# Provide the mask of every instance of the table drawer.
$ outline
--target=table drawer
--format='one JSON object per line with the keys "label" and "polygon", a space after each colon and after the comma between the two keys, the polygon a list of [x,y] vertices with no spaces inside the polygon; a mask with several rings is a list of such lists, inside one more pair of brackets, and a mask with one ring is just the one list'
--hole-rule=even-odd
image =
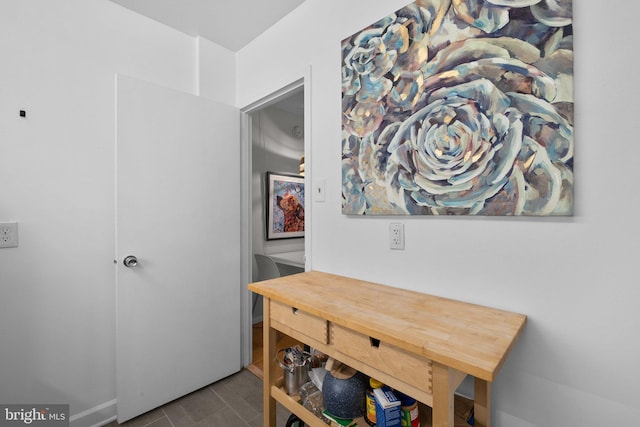
{"label": "table drawer", "polygon": [[401,349],[390,344],[376,340],[368,336],[333,323],[330,332],[330,342],[338,351],[356,359],[405,383],[413,386],[427,393],[432,395],[432,361]]}
{"label": "table drawer", "polygon": [[270,306],[271,314],[271,319],[281,323],[295,330],[324,344],[328,344],[328,322],[324,319],[310,314],[289,305],[284,304],[277,301],[271,300]]}

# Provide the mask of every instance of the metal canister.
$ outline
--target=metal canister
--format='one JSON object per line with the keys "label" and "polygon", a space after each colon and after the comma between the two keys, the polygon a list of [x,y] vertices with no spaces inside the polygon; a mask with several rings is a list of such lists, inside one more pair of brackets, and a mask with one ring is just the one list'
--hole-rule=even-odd
{"label": "metal canister", "polygon": [[310,364],[311,356],[308,352],[302,352],[299,348],[293,347],[279,350],[276,356],[276,360],[283,370],[284,383],[284,387],[287,394],[292,396],[299,395],[301,386],[309,381],[308,372]]}

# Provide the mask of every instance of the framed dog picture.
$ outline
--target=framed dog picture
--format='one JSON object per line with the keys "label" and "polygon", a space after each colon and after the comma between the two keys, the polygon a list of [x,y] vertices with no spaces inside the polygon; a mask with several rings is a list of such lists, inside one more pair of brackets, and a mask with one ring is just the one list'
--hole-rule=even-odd
{"label": "framed dog picture", "polygon": [[298,175],[294,175],[279,173],[267,172],[266,177],[266,193],[267,197],[266,216],[267,240],[304,237],[305,224],[304,219],[304,177]]}

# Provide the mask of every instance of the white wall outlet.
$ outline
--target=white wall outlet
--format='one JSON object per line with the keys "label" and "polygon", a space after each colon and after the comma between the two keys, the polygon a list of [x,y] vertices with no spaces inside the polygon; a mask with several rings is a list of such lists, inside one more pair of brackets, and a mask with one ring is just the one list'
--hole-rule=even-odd
{"label": "white wall outlet", "polygon": [[404,224],[400,223],[390,223],[389,229],[390,249],[401,250],[405,249]]}
{"label": "white wall outlet", "polygon": [[18,247],[18,229],[17,222],[0,222],[0,248]]}

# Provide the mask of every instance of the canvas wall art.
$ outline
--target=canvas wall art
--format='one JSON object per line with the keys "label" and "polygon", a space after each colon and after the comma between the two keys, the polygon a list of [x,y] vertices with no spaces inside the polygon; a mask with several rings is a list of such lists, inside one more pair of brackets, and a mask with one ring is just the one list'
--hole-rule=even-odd
{"label": "canvas wall art", "polygon": [[517,215],[556,216],[573,214],[573,167],[574,145],[573,122],[573,33],[571,0],[417,0],[342,41],[342,209],[344,214],[357,215]]}
{"label": "canvas wall art", "polygon": [[267,240],[304,237],[305,230],[304,205],[304,177],[296,175],[267,172],[266,177],[266,184],[267,216],[266,220],[267,228],[266,233]]}

